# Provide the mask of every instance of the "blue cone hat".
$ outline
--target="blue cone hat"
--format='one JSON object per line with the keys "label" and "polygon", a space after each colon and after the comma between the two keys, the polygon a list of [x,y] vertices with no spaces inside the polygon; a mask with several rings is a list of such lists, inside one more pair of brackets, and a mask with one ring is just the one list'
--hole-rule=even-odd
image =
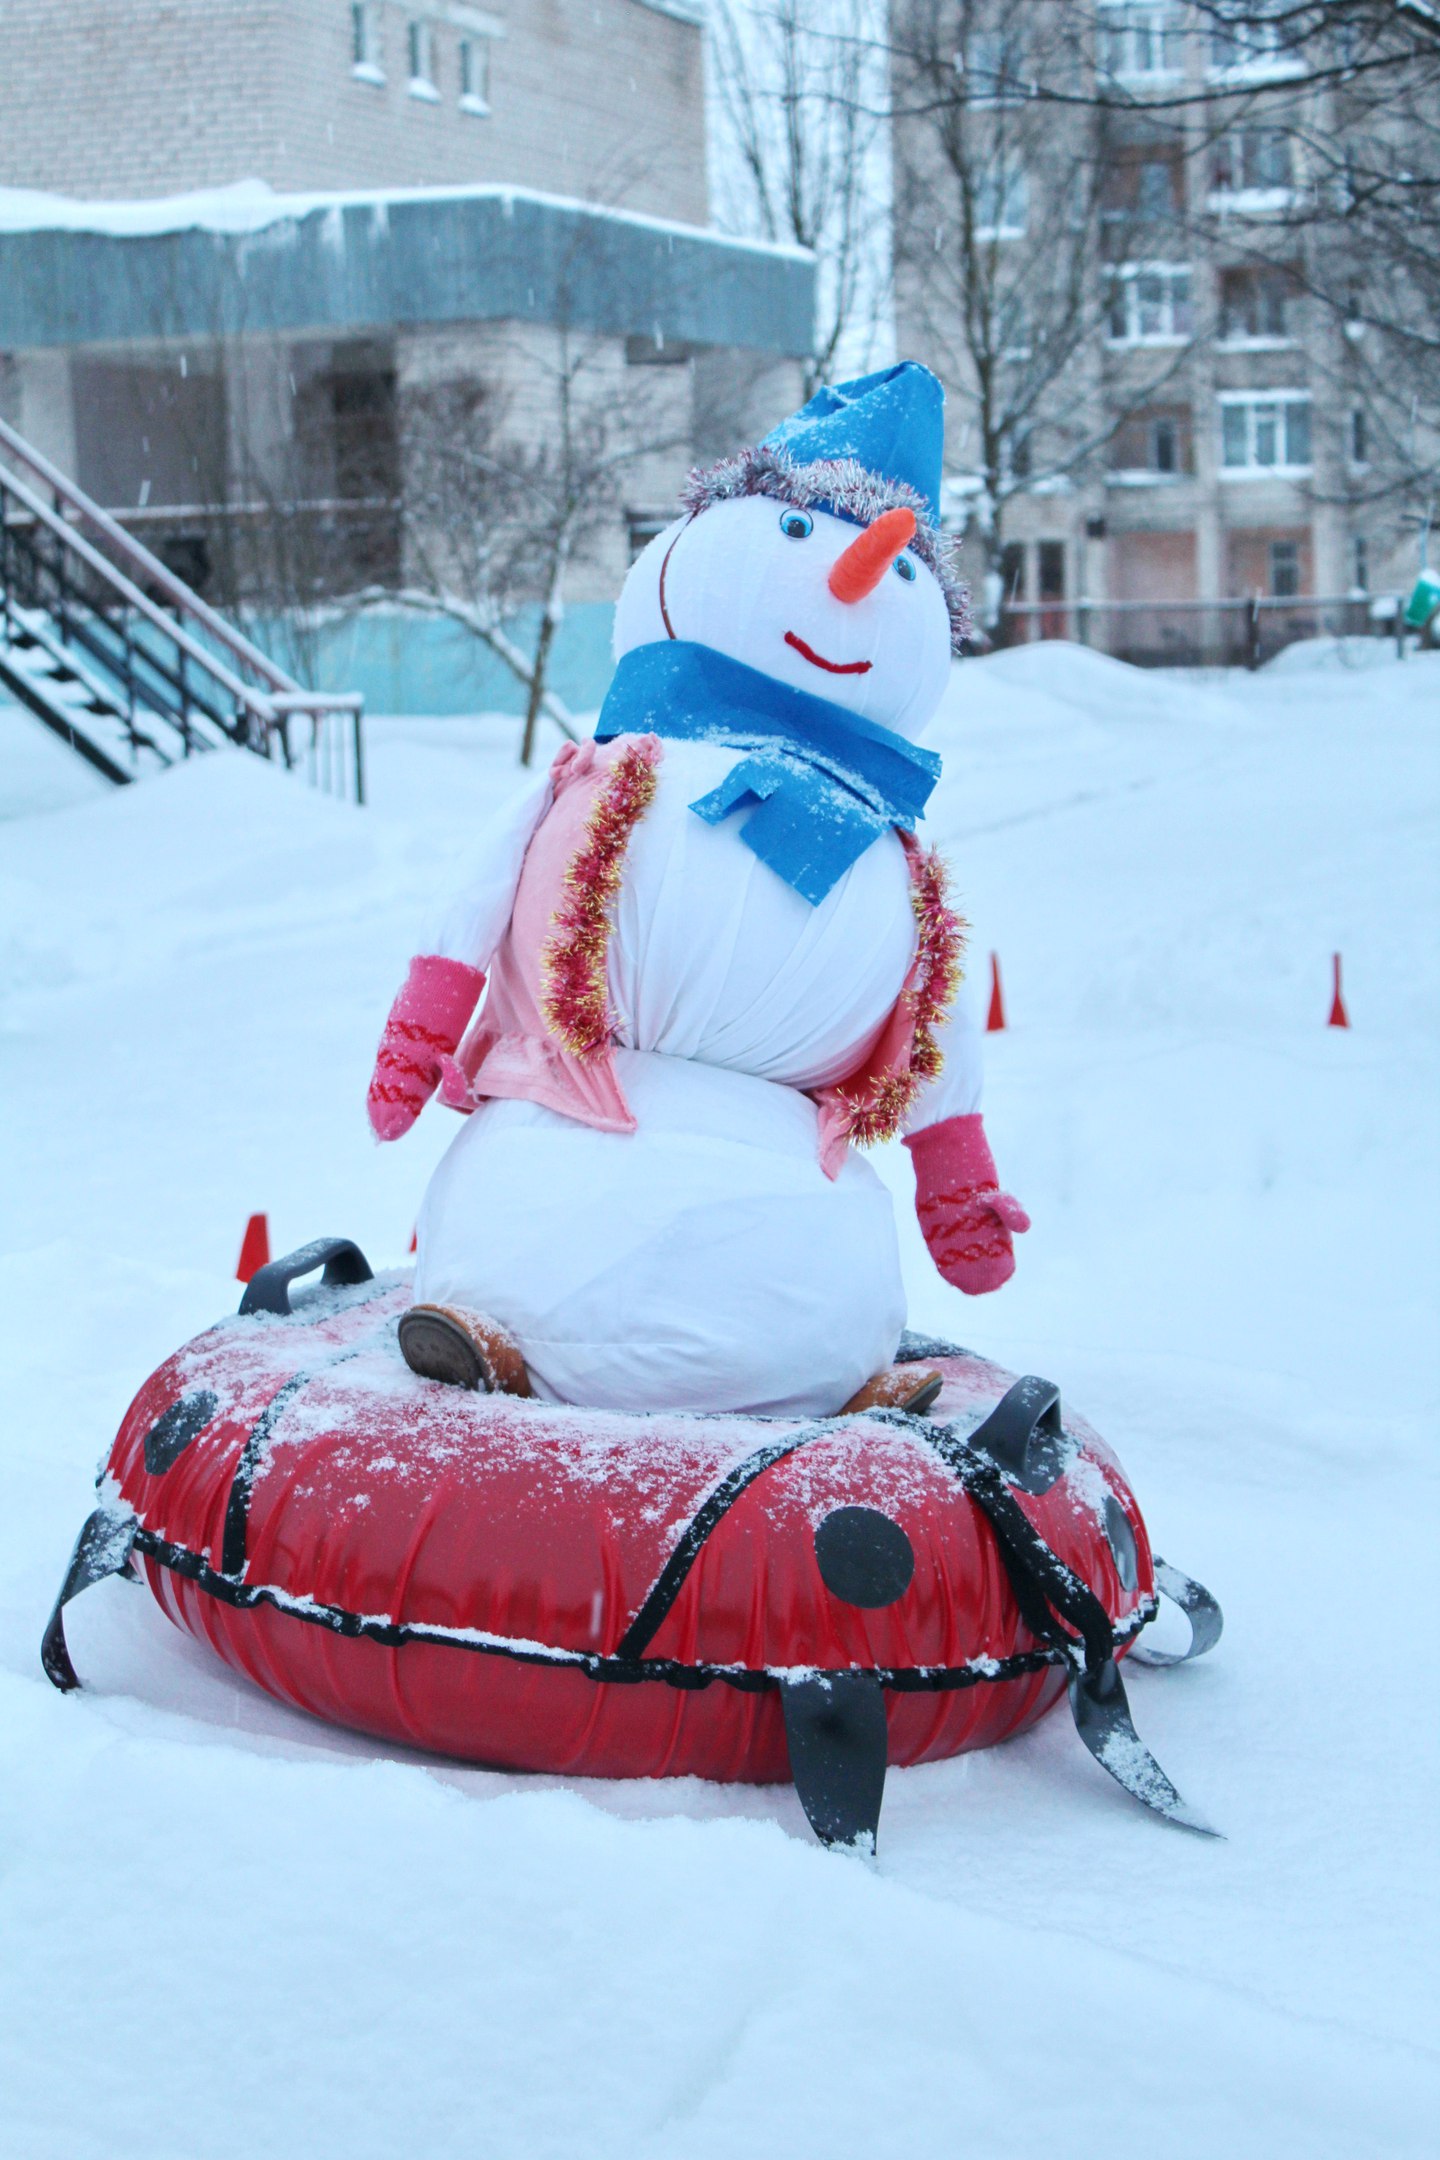
{"label": "blue cone hat", "polygon": [[890,507],[912,509],[918,524],[910,549],[936,576],[948,605],[954,650],[959,651],[972,631],[967,590],[958,576],[951,543],[940,528],[940,498],[943,463],[944,393],[938,378],[917,362],[904,362],[856,379],[820,388],[802,408],[754,445],[690,474],[681,499],[692,516],[719,502],[758,495],[827,512],[864,527]]}
{"label": "blue cone hat", "polygon": [[944,391],[937,377],[921,364],[907,361],[850,381],[821,387],[802,409],[764,436],[763,445],[783,451],[799,465],[848,459],[882,481],[905,485],[923,500],[930,524],[939,526],[944,432]]}

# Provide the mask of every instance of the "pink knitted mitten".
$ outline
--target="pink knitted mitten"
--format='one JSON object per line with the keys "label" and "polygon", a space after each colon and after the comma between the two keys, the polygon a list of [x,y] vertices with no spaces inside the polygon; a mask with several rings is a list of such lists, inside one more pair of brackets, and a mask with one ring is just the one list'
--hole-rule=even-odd
{"label": "pink knitted mitten", "polygon": [[996,1169],[979,1113],[951,1118],[906,1137],[915,1164],[917,1216],[932,1258],[943,1279],[972,1296],[998,1289],[1015,1271],[1012,1236],[1030,1228],[1029,1215],[1013,1197],[999,1190]]}
{"label": "pink knitted mitten", "polygon": [[461,962],[431,954],[412,959],[406,980],[392,1006],[382,1037],[366,1101],[372,1128],[380,1141],[397,1139],[411,1127],[439,1082],[442,1059],[454,1054],[485,982],[484,972]]}

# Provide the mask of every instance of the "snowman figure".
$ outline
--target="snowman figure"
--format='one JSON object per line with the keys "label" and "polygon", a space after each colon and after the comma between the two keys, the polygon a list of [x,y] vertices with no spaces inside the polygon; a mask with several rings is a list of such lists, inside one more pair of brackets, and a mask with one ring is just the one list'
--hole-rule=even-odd
{"label": "snowman figure", "polygon": [[941,764],[918,740],[936,711],[968,617],[938,522],[944,392],[927,369],[909,362],[820,392],[758,445],[690,477],[680,516],[632,566],[616,610],[616,670],[592,740],[563,747],[546,778],[491,828],[476,881],[411,968],[386,1025],[367,1102],[377,1137],[398,1138],[434,1093],[469,1116],[432,1178],[419,1220],[415,1300],[399,1330],[407,1363],[427,1377],[597,1408],[824,1415],[877,1404],[927,1407],[940,1377],[893,1362],[906,1317],[891,1197],[857,1147],[902,1133],[916,1165],[918,1218],[941,1275],[970,1294],[996,1289],[1014,1270],[1011,1234],[1029,1227],[1023,1208],[1000,1189],[979,1111],[978,1035],[955,1003],[963,928],[946,903],[944,867],[914,837]]}

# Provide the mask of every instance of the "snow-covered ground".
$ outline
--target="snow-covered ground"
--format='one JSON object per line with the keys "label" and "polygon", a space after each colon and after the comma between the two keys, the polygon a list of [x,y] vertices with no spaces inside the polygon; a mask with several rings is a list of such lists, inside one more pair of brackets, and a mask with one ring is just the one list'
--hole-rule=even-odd
{"label": "snow-covered ground", "polygon": [[[904,1153],[884,1165],[901,1197],[914,1320],[1058,1382],[1119,1448],[1163,1552],[1213,1585],[1228,1613],[1224,1643],[1202,1666],[1132,1678],[1136,1722],[1176,1781],[1228,1834],[1209,1844],[1150,1821],[1097,1771],[1061,1716],[996,1752],[891,1776],[875,1867],[816,1848],[790,1789],[575,1784],[482,1773],[382,1748],[289,1714],[211,1662],[142,1595],[110,1583],[75,1607],[70,1639],[89,1690],[61,1700],[40,1677],[35,1645],[102,1453],[135,1386],[169,1349],[234,1302],[231,1272],[246,1215],[267,1208],[278,1250],[327,1231],[355,1235],[377,1264],[402,1257],[426,1175],[454,1127],[436,1111],[397,1149],[371,1145],[361,1105],[378,1026],[431,897],[462,874],[472,822],[512,780],[513,722],[372,722],[370,811],[333,804],[236,753],[119,794],[100,789],[20,715],[0,713],[1,1307],[6,1413],[0,1427],[0,2148],[13,2160],[217,2160],[279,2149],[303,2159],[896,2159],[916,2153],[1301,2159],[1433,2153],[1436,2121],[1436,1551],[1440,658],[1357,666],[1319,646],[1249,679],[1159,677],[1054,645],[960,668],[939,736],[948,767],[936,822],[975,924],[976,975],[1000,952],[1012,1027],[991,1042],[988,1120],[1004,1175],[1035,1216],[1012,1286],[970,1307],[933,1277],[908,1214]],[[1326,1029],[1332,950],[1344,952],[1352,1030]]]}

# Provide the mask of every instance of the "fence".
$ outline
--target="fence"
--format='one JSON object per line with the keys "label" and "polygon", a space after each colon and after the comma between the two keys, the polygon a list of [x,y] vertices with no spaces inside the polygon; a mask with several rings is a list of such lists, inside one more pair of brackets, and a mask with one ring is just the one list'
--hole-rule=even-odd
{"label": "fence", "polygon": [[[142,750],[167,763],[229,742],[293,766],[303,759],[315,785],[364,801],[361,697],[304,690],[8,425],[0,420],[0,651],[8,656],[6,680],[33,710],[110,778],[123,782]],[[61,676],[84,683],[84,709],[53,695]],[[8,664],[39,647],[48,672]]]}
{"label": "fence", "polygon": [[1174,602],[1065,600],[1006,603],[1002,608],[994,642],[1000,648],[1045,639],[1070,639],[1137,666],[1223,666],[1257,668],[1291,643],[1322,636],[1401,636],[1398,596],[1300,596],[1285,598],[1255,595],[1247,599]]}

